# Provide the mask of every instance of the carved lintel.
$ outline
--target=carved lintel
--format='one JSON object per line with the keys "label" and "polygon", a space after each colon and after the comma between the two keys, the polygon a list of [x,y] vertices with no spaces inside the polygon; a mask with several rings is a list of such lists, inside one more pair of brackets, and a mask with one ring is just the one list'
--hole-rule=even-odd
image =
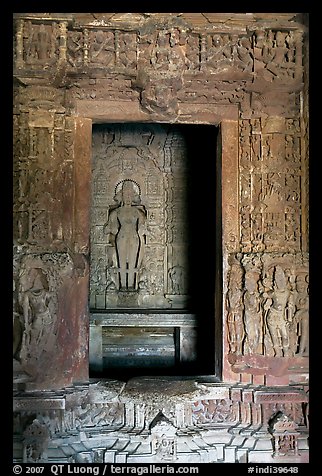
{"label": "carved lintel", "polygon": [[139,71],[137,78],[132,83],[133,88],[140,91],[140,103],[143,110],[153,113],[164,115],[170,118],[177,115],[179,106],[177,99],[177,95],[184,84],[180,75],[156,74],[151,74],[141,71]]}

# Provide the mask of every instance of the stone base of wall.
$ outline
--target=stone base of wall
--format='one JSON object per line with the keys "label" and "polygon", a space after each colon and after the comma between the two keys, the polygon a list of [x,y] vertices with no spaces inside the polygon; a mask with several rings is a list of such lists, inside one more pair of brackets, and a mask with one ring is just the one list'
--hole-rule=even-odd
{"label": "stone base of wall", "polygon": [[308,399],[304,387],[268,387],[249,385],[234,385],[191,379],[139,377],[126,382],[115,380],[92,380],[88,383],[54,391],[14,391],[14,462],[91,463],[209,463],[222,462],[226,463],[241,462],[299,463],[308,462],[309,455],[308,442]]}

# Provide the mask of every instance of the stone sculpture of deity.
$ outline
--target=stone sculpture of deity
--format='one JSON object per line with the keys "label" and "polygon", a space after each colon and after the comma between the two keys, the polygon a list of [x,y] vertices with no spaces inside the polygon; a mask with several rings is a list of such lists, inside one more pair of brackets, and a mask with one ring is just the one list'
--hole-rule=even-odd
{"label": "stone sculpture of deity", "polygon": [[145,227],[146,215],[146,210],[140,203],[140,198],[137,184],[131,180],[124,180],[121,184],[121,188],[116,194],[114,199],[118,205],[110,207],[108,220],[104,227],[104,233],[108,234],[109,238],[109,244],[115,247],[118,269],[118,288],[122,291],[135,291],[138,287],[138,272],[141,266],[143,255],[144,246],[146,241],[146,231]]}

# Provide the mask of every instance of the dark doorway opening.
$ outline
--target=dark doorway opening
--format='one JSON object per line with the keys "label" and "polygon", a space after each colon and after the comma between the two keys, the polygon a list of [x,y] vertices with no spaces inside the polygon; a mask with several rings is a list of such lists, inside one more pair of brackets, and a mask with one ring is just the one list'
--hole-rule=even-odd
{"label": "dark doorway opening", "polygon": [[[91,377],[126,378],[143,375],[178,375],[187,376],[215,374],[215,332],[222,319],[215,314],[215,299],[220,300],[221,293],[218,284],[221,266],[221,233],[219,164],[221,159],[217,146],[218,128],[212,125],[123,123],[93,125],[93,156],[91,224],[90,333],[90,373]],[[132,201],[127,209],[135,223],[131,232],[141,237],[127,246],[140,241],[134,261],[121,259],[122,248],[116,244],[122,230],[122,221],[124,200],[122,194],[125,186],[133,191]],[[138,229],[142,225],[145,235]]]}

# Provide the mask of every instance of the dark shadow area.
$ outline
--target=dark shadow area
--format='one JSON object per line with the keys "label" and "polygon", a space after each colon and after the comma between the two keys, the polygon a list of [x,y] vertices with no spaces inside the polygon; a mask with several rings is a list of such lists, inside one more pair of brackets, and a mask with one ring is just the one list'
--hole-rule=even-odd
{"label": "dark shadow area", "polygon": [[197,357],[195,365],[189,365],[189,372],[200,374],[215,374],[215,284],[216,270],[219,265],[216,258],[217,234],[216,199],[216,156],[218,127],[206,125],[180,125],[180,130],[185,137],[187,148],[187,200],[188,204],[187,225],[188,234],[189,292],[191,298],[190,311],[196,315],[198,324],[197,341]]}

